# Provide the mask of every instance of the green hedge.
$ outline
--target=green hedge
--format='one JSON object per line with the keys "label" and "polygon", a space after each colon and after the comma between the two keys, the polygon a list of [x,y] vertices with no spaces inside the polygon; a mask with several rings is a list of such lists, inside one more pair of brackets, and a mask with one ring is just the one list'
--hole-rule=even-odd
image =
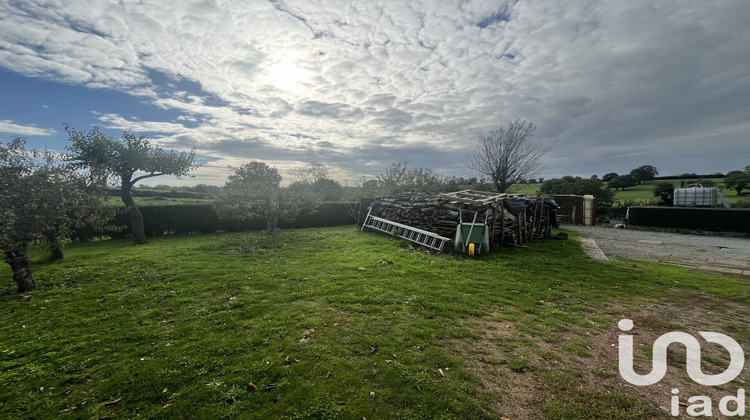
{"label": "green hedge", "polygon": [[701,208],[681,207],[629,207],[629,223],[633,225],[659,227],[692,229],[697,230],[718,231],[750,233],[750,209]]}
{"label": "green hedge", "polygon": [[[193,192],[189,191],[173,190],[165,191],[167,190],[154,190],[133,188],[132,193],[133,197],[154,197],[177,198],[200,199],[210,199],[210,195],[205,193]],[[121,190],[118,188],[109,189],[110,196],[119,198],[121,195]]]}
{"label": "green hedge", "polygon": [[[262,230],[266,228],[266,219],[259,218],[240,220],[219,218],[213,210],[210,204],[195,205],[141,206],[140,210],[144,218],[144,228],[146,236],[156,236],[172,234],[197,233],[210,233],[218,231],[241,231]],[[313,214],[300,215],[294,223],[279,223],[280,228],[298,228],[331,226],[351,224],[356,223],[348,213],[347,204],[343,203],[323,203],[318,207],[318,211]],[[129,236],[131,231],[129,216],[124,213],[116,216],[110,223],[116,226],[126,226],[120,231],[97,232],[89,226],[76,227],[70,237],[75,240],[85,241],[102,236],[109,236],[113,238],[123,238]]]}

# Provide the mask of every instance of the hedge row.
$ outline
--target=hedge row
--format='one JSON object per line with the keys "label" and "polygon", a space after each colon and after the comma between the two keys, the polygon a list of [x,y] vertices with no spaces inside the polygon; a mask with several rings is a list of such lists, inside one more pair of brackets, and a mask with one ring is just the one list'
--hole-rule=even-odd
{"label": "hedge row", "polygon": [[[266,228],[266,219],[259,218],[240,220],[219,218],[213,210],[210,204],[195,205],[141,206],[140,210],[144,218],[144,228],[146,236],[158,236],[172,234],[199,233],[212,233],[218,231],[241,231],[262,230]],[[279,223],[280,228],[297,228],[330,226],[354,224],[355,220],[349,215],[347,203],[322,203],[315,214],[300,215],[294,223]],[[116,216],[110,223],[115,226],[125,226],[122,230],[100,232],[96,231],[90,226],[76,227],[72,233],[71,238],[80,241],[86,241],[97,237],[108,236],[115,238],[124,238],[130,235],[130,222],[128,214],[124,213]]]}
{"label": "hedge row", "polygon": [[[211,195],[203,193],[189,191],[173,190],[168,191],[143,189],[133,188],[132,193],[133,197],[154,197],[177,198],[202,199],[209,199]],[[110,196],[119,198],[122,194],[120,188],[112,188],[108,191]]]}
{"label": "hedge row", "polygon": [[699,230],[733,232],[750,233],[750,209],[701,208],[679,207],[629,207],[629,224],[644,226],[691,229]]}
{"label": "hedge row", "polygon": [[709,175],[691,174],[687,175],[657,176],[652,179],[654,180],[668,180],[681,179],[688,180],[709,179],[724,179],[726,176],[722,174],[722,175],[711,174]]}

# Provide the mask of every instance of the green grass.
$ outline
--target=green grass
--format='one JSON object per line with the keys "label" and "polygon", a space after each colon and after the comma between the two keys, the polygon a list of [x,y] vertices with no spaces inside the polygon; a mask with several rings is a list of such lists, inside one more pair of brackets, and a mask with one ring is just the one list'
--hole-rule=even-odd
{"label": "green grass", "polygon": [[533,184],[514,184],[509,187],[507,192],[514,194],[533,195],[538,194],[541,183],[535,183]]}
{"label": "green grass", "polygon": [[[164,237],[138,248],[127,240],[69,245],[64,262],[35,262],[38,290],[27,294],[16,294],[7,265],[0,269],[5,288],[0,298],[0,418],[51,418],[66,413],[72,418],[369,418],[499,418],[497,400],[481,389],[479,376],[468,365],[460,350],[483,337],[474,321],[492,316],[496,322],[512,323],[525,337],[503,344],[509,360],[491,359],[488,366],[508,370],[508,375],[539,375],[551,381],[549,402],[538,407],[538,414],[553,418],[599,418],[604,413],[651,414],[627,388],[605,394],[580,389],[575,379],[586,364],[558,374],[534,364],[538,355],[589,357],[590,340],[584,336],[552,354],[544,353],[537,339],[550,343],[572,330],[599,333],[603,325],[614,325],[619,314],[599,314],[600,305],[615,301],[633,309],[648,302],[680,302],[699,293],[747,304],[750,292],[747,280],[690,272],[682,268],[646,263],[596,263],[584,256],[577,241],[539,241],[524,249],[507,249],[475,259],[425,253],[384,235],[358,232],[352,227],[292,230],[273,238],[254,233]],[[739,342],[750,340],[741,318],[723,323]]]}

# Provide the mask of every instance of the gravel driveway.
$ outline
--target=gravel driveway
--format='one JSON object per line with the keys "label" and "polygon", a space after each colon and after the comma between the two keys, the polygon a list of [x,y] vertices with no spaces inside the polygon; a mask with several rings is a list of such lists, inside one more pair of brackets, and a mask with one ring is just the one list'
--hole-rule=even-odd
{"label": "gravel driveway", "polygon": [[601,253],[597,253],[596,245],[610,260],[619,257],[641,260],[661,262],[711,271],[750,277],[750,239],[728,237],[695,235],[587,226],[564,225],[563,228],[581,232],[583,238],[590,238],[582,241],[585,249],[592,257],[602,259]]}

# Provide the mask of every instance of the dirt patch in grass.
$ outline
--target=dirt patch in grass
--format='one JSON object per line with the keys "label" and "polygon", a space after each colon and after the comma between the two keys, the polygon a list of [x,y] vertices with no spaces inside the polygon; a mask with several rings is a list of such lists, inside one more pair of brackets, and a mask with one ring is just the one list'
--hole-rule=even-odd
{"label": "dirt patch in grass", "polygon": [[[694,335],[702,345],[702,371],[707,374],[722,373],[728,365],[730,355],[722,346],[705,342],[697,333],[701,331],[721,332],[735,339],[747,353],[748,333],[742,322],[748,315],[748,308],[742,303],[701,293],[696,293],[677,302],[653,302],[631,307],[617,302],[599,306],[581,323],[560,322],[553,332],[535,326],[545,323],[545,314],[524,315],[516,319],[508,319],[501,310],[473,322],[480,337],[471,342],[455,342],[458,350],[465,358],[467,368],[479,376],[481,387],[477,399],[481,406],[501,417],[514,420],[546,418],[674,418],[669,413],[673,388],[679,390],[680,418],[694,418],[687,415],[688,398],[699,395],[711,397],[713,418],[724,418],[719,412],[719,402],[724,396],[737,395],[738,388],[745,388],[750,376],[746,370],[730,383],[715,387],[700,386],[687,375],[685,347],[673,344],[668,350],[668,373],[659,383],[649,386],[635,386],[624,380],[618,370],[618,336],[623,333],[616,325],[620,319],[627,318],[633,320],[635,371],[643,375],[651,370],[651,349],[655,340],[665,332],[680,331]],[[728,408],[734,409],[734,402]]]}

